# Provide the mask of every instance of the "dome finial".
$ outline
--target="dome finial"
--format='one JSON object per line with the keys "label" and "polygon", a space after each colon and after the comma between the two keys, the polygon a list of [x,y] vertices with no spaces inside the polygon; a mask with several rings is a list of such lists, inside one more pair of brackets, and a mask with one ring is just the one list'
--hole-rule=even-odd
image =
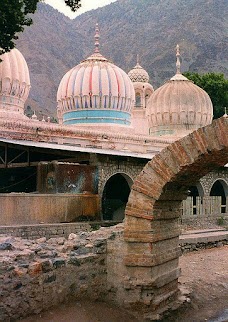
{"label": "dome finial", "polygon": [[176,74],[181,74],[180,69],[180,64],[181,66],[180,61],[180,55],[179,46],[177,43],[176,50],[176,59],[177,57],[176,66]]}
{"label": "dome finial", "polygon": [[100,40],[99,28],[98,23],[96,23],[95,34],[94,39],[95,37],[95,49],[94,53],[99,53],[99,45],[100,47],[99,38]]}
{"label": "dome finial", "polygon": [[139,63],[139,54],[137,54],[137,66]]}

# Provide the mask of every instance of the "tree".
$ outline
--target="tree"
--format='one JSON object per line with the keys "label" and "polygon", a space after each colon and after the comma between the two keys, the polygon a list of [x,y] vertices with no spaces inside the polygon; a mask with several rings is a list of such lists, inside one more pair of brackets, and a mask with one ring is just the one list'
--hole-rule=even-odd
{"label": "tree", "polygon": [[214,119],[221,117],[225,113],[224,108],[228,106],[228,80],[224,78],[224,75],[220,73],[208,73],[200,75],[201,74],[190,72],[185,72],[187,73],[182,73],[190,80],[191,80],[197,85],[206,91],[210,97],[212,101],[214,110]]}
{"label": "tree", "polygon": [[[32,24],[32,20],[30,14],[32,14],[36,11],[37,7],[37,3],[44,0],[0,0],[0,55],[6,52],[11,50],[15,45],[14,40],[18,39],[17,33],[24,31],[24,26],[28,26]],[[77,11],[81,6],[81,0],[63,0],[66,5],[70,7],[73,12]],[[61,1],[57,0],[55,1]]]}

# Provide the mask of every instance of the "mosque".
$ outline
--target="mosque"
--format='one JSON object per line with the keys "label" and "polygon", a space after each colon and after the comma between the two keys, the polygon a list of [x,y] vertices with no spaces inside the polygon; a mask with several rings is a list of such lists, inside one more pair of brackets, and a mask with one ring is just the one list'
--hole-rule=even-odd
{"label": "mosque", "polygon": [[[35,114],[29,119],[24,113],[25,102],[29,95],[30,83],[28,66],[22,54],[16,48],[1,56],[0,73],[0,211],[0,225],[48,223],[98,219],[120,221],[124,218],[124,211],[134,179],[150,159],[169,144],[199,128],[211,124],[213,116],[213,108],[211,100],[206,92],[182,75],[180,69],[180,53],[178,44],[176,50],[176,74],[155,91],[149,80],[149,75],[140,65],[138,59],[135,67],[127,74],[100,53],[99,44],[99,28],[96,24],[95,41],[95,50],[92,54],[65,74],[60,82],[57,94],[57,110],[58,124],[50,123],[50,118],[39,121]],[[212,171],[189,189],[189,196],[183,205],[182,223],[204,222],[216,222],[219,218],[227,216],[228,175],[226,167]]]}

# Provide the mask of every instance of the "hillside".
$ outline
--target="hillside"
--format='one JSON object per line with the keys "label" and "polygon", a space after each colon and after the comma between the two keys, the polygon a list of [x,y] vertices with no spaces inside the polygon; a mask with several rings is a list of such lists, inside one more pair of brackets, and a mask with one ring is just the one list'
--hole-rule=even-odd
{"label": "hillside", "polygon": [[227,49],[228,11],[227,0],[190,0],[186,1],[178,0],[119,0],[109,5],[83,14],[72,21],[49,6],[41,3],[34,17],[34,24],[25,30],[18,40],[18,47],[26,57],[30,70],[32,87],[29,104],[33,109],[36,101],[36,109],[44,111],[40,113],[55,115],[57,86],[65,72],[89,55],[93,50],[95,22],[99,22],[101,37],[101,53],[127,72],[136,64],[136,55],[139,54],[141,65],[149,72],[153,86],[157,87],[174,74],[175,70],[175,46],[179,42],[182,55],[182,71],[190,70],[203,73],[212,71],[222,72],[228,77],[228,56]]}

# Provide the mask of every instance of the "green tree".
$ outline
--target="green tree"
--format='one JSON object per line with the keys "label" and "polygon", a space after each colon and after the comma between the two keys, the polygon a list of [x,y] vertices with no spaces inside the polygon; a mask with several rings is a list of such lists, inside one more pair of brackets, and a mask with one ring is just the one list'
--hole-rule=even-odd
{"label": "green tree", "polygon": [[[11,50],[15,45],[14,41],[18,38],[17,33],[23,31],[25,26],[28,26],[32,24],[31,14],[35,12],[37,8],[37,3],[44,0],[0,0],[0,55],[6,52]],[[81,5],[81,0],[55,0],[58,1],[64,1],[66,5],[70,7],[72,11],[76,11]]]}
{"label": "green tree", "polygon": [[214,110],[214,119],[221,117],[224,113],[224,108],[228,106],[228,80],[224,78],[224,75],[220,73],[211,73],[201,74],[190,72],[185,72],[184,75],[185,76],[190,80],[191,80],[197,85],[206,91],[210,97],[212,101]]}

